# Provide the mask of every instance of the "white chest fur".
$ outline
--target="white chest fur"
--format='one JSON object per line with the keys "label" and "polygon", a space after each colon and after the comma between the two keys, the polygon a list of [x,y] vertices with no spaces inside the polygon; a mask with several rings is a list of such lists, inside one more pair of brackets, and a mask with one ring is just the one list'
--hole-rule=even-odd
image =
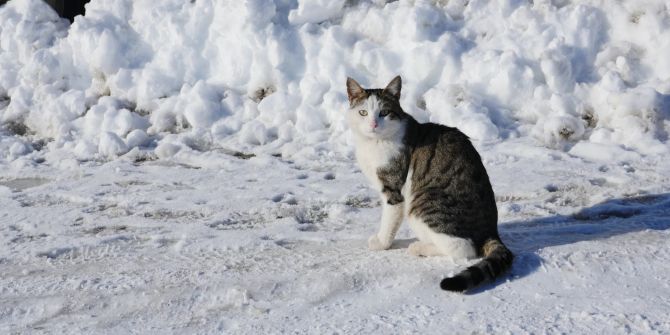
{"label": "white chest fur", "polygon": [[378,178],[377,173],[378,169],[387,165],[391,159],[395,157],[400,153],[401,147],[401,143],[390,141],[386,141],[363,138],[358,138],[356,141],[356,157],[359,165],[363,173],[369,180],[374,188],[381,192],[382,186]]}

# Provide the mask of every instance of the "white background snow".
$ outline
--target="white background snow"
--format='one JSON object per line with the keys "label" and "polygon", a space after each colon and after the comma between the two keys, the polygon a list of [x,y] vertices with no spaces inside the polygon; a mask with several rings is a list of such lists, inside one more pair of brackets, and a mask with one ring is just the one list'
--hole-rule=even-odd
{"label": "white background snow", "polygon": [[[405,333],[596,333],[669,334],[670,327],[670,0],[543,0],[370,0],[193,0],[92,0],[71,25],[39,0],[12,0],[0,8],[0,333],[308,333],[312,334]],[[404,250],[414,236],[404,227],[391,251],[369,252],[365,242],[378,226],[380,203],[353,161],[353,145],[345,123],[347,75],[368,87],[382,87],[398,73],[403,79],[402,106],[417,119],[458,127],[473,139],[489,172],[498,202],[501,236],[517,256],[509,276],[464,295],[439,291],[439,279],[462,270],[471,262],[412,257]]]}

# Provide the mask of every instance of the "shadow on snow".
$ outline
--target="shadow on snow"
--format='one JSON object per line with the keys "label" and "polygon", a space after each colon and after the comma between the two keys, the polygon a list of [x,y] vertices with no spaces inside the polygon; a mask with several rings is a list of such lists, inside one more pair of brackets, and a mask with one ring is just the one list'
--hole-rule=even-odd
{"label": "shadow on snow", "polygon": [[499,227],[501,237],[505,243],[514,253],[516,257],[510,273],[494,282],[483,285],[468,292],[468,294],[476,294],[490,289],[508,280],[515,280],[526,276],[536,271],[542,265],[542,259],[538,253],[542,249],[554,246],[566,245],[584,241],[591,241],[605,239],[618,235],[647,230],[665,230],[670,229],[670,193],[608,200],[570,215],[560,215],[535,219],[502,223]]}

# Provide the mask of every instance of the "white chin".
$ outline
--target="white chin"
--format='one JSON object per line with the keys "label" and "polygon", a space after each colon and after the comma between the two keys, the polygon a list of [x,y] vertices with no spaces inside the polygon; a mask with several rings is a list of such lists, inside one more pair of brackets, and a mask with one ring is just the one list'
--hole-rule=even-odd
{"label": "white chin", "polygon": [[368,130],[363,133],[363,135],[372,138],[376,138],[380,137],[380,133],[374,131]]}

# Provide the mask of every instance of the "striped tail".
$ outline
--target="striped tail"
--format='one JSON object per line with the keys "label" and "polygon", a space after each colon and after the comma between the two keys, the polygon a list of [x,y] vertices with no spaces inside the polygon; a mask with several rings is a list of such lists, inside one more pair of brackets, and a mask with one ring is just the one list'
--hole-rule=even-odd
{"label": "striped tail", "polygon": [[443,290],[460,292],[465,291],[486,282],[491,281],[500,275],[504,273],[511,267],[514,257],[511,251],[497,238],[487,240],[484,244],[482,248],[484,258],[482,260],[453,277],[446,278],[441,281],[440,285]]}

